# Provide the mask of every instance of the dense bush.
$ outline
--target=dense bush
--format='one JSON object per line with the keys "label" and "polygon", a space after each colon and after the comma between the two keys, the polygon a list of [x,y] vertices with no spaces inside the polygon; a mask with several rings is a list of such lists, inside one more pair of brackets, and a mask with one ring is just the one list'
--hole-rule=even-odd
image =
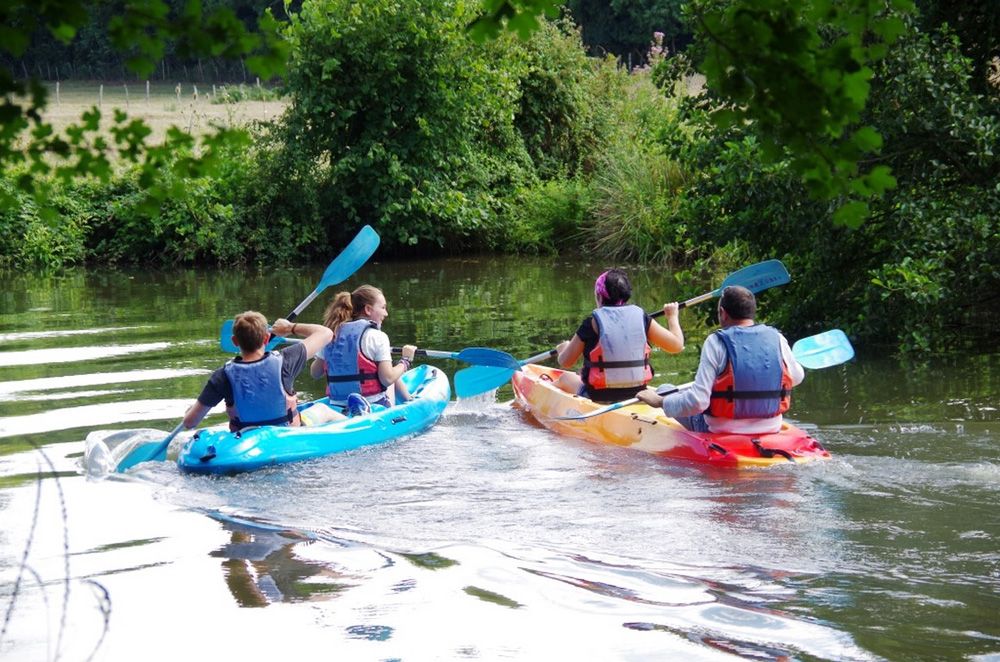
{"label": "dense bush", "polygon": [[602,67],[607,68],[607,63],[587,57],[582,48],[578,31],[566,20],[555,24],[547,23],[526,42],[516,41],[510,55],[513,61],[523,65],[518,72],[519,100],[515,123],[540,177],[544,179],[571,176],[592,170],[610,128],[609,98],[604,95],[599,80]]}
{"label": "dense bush", "polygon": [[[293,173],[286,195],[273,199],[276,206],[303,193],[297,185],[308,179],[324,202],[320,216],[304,220],[332,237],[349,233],[365,222],[377,227],[389,249],[420,244],[460,246],[496,226],[497,193],[512,190],[533,178],[530,160],[512,123],[519,94],[516,60],[504,54],[511,47],[507,39],[484,47],[472,45],[464,29],[473,16],[463,4],[448,2],[426,4],[417,0],[376,0],[359,4],[345,0],[306,2],[292,20],[288,35],[293,51],[287,86],[294,99],[281,127],[279,150],[285,153],[271,158]],[[263,177],[279,177],[286,173],[265,171]]]}
{"label": "dense bush", "polygon": [[751,126],[739,126],[722,133],[712,129],[699,106],[710,106],[710,100],[685,104],[684,131],[674,132],[666,143],[672,156],[696,173],[677,210],[678,222],[690,223],[694,244],[702,250],[741,241],[759,258],[781,257],[793,275],[793,283],[772,299],[768,312],[787,330],[797,334],[838,325],[859,337],[911,349],[944,348],[985,336],[992,315],[989,305],[1000,297],[1000,193],[996,147],[1000,142],[998,117],[969,86],[970,65],[947,34],[932,36],[911,30],[878,68],[867,119],[886,139],[878,164],[889,164],[899,180],[899,187],[873,206],[873,217],[855,232],[831,224],[831,208],[811,200],[784,163],[766,164]]}
{"label": "dense bush", "polygon": [[899,176],[901,188],[883,202],[881,219],[866,230],[878,259],[871,269],[873,287],[866,292],[867,309],[887,314],[864,319],[860,325],[873,336],[895,336],[902,345],[919,349],[936,348],[960,338],[984,337],[989,326],[991,304],[1000,301],[1000,159],[1000,107],[972,91],[977,86],[972,79],[973,63],[963,56],[957,39],[946,29],[932,35],[912,31],[878,72],[876,101],[870,109],[872,120],[887,139],[883,157]]}
{"label": "dense bush", "polygon": [[592,201],[593,194],[587,183],[580,178],[568,179],[556,179],[516,191],[508,202],[503,234],[495,242],[494,248],[507,252],[538,253],[553,253],[564,250],[578,251],[582,237],[582,233]]}
{"label": "dense bush", "polygon": [[14,203],[0,209],[0,268],[19,268],[26,267],[57,268],[83,262],[85,228],[80,215],[80,203],[71,194],[55,193],[52,203],[58,213],[53,217],[42,217],[33,198],[17,187],[14,180],[22,174],[19,170],[0,176],[0,194]]}
{"label": "dense bush", "polygon": [[269,232],[255,234],[239,220],[238,197],[247,168],[248,154],[243,147],[224,155],[212,176],[186,181],[183,187],[171,187],[172,180],[178,176],[165,167],[160,184],[174,191],[154,213],[150,213],[148,196],[139,185],[140,170],[123,170],[105,183],[95,179],[77,180],[69,184],[56,180],[50,180],[56,214],[50,217],[42,217],[31,198],[14,189],[8,177],[0,179],[0,187],[18,202],[10,211],[0,212],[0,267],[30,267],[53,268],[84,262],[111,264],[190,263],[227,263],[238,262],[279,244]]}

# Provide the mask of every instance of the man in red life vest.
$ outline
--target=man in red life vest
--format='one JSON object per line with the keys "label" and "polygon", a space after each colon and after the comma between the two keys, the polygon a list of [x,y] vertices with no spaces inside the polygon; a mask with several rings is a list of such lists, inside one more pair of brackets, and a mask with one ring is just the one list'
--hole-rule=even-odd
{"label": "man in red life vest", "polygon": [[637,394],[638,399],[653,407],[661,407],[665,413],[692,431],[762,434],[778,431],[782,424],[782,414],[790,407],[790,390],[804,379],[804,370],[794,357],[785,337],[774,328],[755,322],[756,304],[754,294],[744,287],[731,286],[724,289],[719,302],[718,312],[721,328],[707,338],[702,349],[694,386],[663,397],[650,388]]}

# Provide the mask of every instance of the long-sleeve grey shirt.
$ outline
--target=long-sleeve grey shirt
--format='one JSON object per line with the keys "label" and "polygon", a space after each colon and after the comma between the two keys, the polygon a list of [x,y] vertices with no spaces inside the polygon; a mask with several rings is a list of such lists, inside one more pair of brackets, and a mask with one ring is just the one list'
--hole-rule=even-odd
{"label": "long-sleeve grey shirt", "polygon": [[[705,411],[709,406],[712,388],[716,378],[726,369],[727,353],[722,341],[715,333],[708,337],[702,349],[699,365],[693,386],[665,397],[662,407],[665,413],[671,417],[696,415]],[[705,420],[711,432],[732,432],[752,434],[775,432],[780,429],[783,419],[781,415],[767,418],[733,419],[717,417],[706,414]],[[794,357],[786,339],[779,333],[781,355],[795,386],[804,380],[804,370]]]}

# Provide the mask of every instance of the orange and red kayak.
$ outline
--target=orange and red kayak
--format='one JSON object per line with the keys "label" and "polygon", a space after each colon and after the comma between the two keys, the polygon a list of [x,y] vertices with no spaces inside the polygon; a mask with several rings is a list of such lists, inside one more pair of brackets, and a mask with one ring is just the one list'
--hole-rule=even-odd
{"label": "orange and red kayak", "polygon": [[584,397],[569,394],[554,385],[563,371],[529,363],[513,375],[513,387],[517,404],[547,428],[557,433],[593,442],[610,444],[643,451],[665,458],[731,468],[750,468],[829,459],[830,455],[819,442],[804,431],[786,422],[777,433],[748,435],[724,433],[701,433],[689,431],[659,410],[640,403],[581,420],[559,420],[555,417],[587,413],[603,406]]}

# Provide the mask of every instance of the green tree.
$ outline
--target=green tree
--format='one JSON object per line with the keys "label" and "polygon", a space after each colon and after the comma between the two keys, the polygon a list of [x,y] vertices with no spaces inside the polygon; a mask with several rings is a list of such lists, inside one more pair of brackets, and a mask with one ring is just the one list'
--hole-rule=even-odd
{"label": "green tree", "polygon": [[698,173],[669,224],[687,223],[703,256],[717,246],[753,259],[781,257],[793,275],[792,284],[768,295],[767,317],[798,336],[836,326],[869,343],[880,342],[908,350],[938,352],[976,341],[988,341],[996,325],[1000,286],[1000,160],[995,148],[1000,142],[1000,120],[990,99],[974,92],[971,80],[974,68],[952,33],[944,29],[925,34],[912,20],[890,53],[874,67],[870,101],[861,120],[884,136],[885,144],[873,165],[892,167],[900,185],[873,203],[871,219],[855,230],[830,224],[831,204],[811,199],[789,162],[767,160],[753,126],[740,123],[718,132],[709,122],[701,100],[687,101],[681,130],[663,133],[673,157]]}
{"label": "green tree", "polygon": [[[815,198],[838,201],[836,221],[856,228],[868,216],[868,200],[896,185],[888,167],[862,168],[858,162],[879,151],[883,140],[873,128],[858,124],[869,92],[873,63],[881,59],[905,27],[899,13],[913,9],[913,0],[890,0],[888,12],[884,0],[693,0],[687,5],[691,24],[700,45],[696,63],[707,79],[707,85],[719,96],[720,106],[712,115],[719,127],[752,120],[762,141],[763,153],[777,162],[789,154],[792,166]],[[534,29],[540,16],[554,12],[552,0],[483,0],[484,15],[470,26],[474,34],[484,38],[506,27],[524,34]]]}
{"label": "green tree", "polygon": [[976,92],[997,98],[1000,94],[1000,84],[990,84],[988,79],[991,63],[1000,56],[1000,8],[994,0],[916,0],[921,28],[927,33],[946,24],[959,39],[961,51],[970,60],[972,67],[971,84]]}
{"label": "green tree", "polygon": [[[345,0],[325,0],[307,3],[292,17],[287,35],[292,51],[287,82],[293,101],[282,125],[278,161],[291,170],[290,182],[309,182],[314,191],[290,191],[289,196],[309,195],[318,199],[323,218],[312,217],[331,238],[367,222],[377,226],[389,246],[412,246],[421,241],[453,246],[496,223],[497,194],[532,176],[530,160],[512,123],[519,99],[517,66],[509,51],[514,45],[506,38],[479,47],[469,40],[464,28],[474,16],[458,2],[425,3],[420,0],[370,0],[361,4]],[[279,211],[283,206],[281,193],[268,206]]]}
{"label": "green tree", "polygon": [[516,74],[519,97],[514,123],[532,159],[538,174],[543,179],[570,176],[592,171],[607,138],[609,101],[598,87],[601,62],[587,56],[582,46],[579,30],[565,19],[554,22],[547,22],[527,40],[510,43],[508,67]]}

